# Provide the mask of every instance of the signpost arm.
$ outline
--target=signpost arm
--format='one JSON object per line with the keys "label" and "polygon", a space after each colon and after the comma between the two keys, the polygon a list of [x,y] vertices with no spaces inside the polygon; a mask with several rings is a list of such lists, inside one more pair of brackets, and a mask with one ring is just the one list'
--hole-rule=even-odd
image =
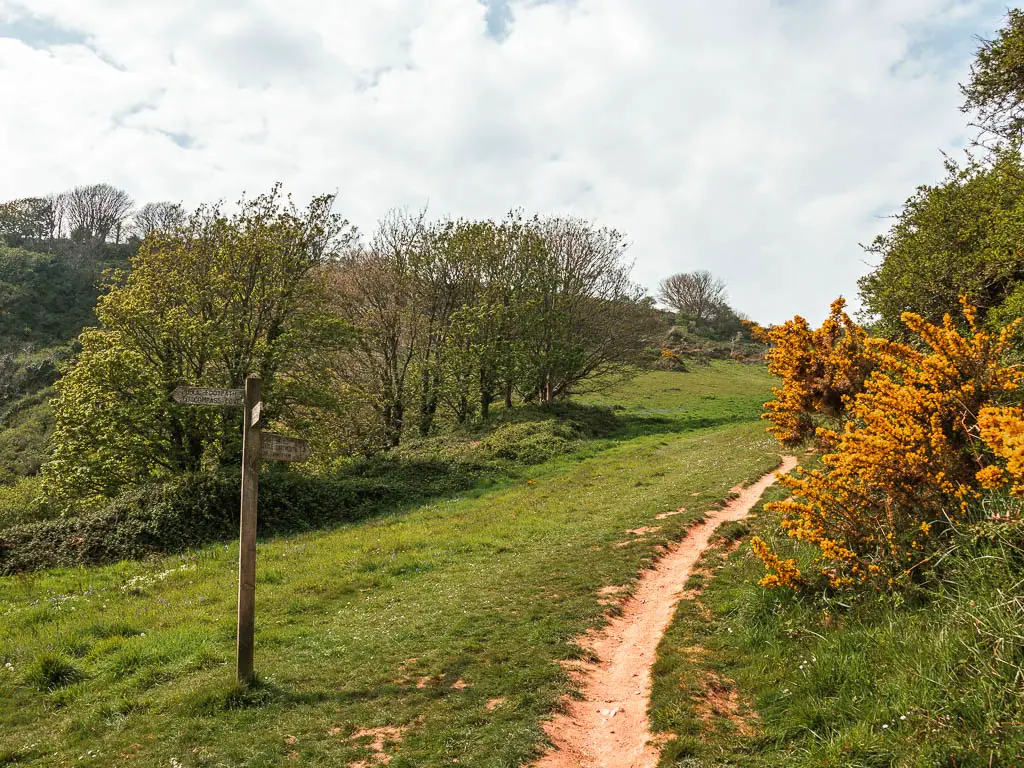
{"label": "signpost arm", "polygon": [[261,452],[261,430],[259,424],[252,426],[252,411],[260,400],[261,378],[255,374],[249,376],[245,383],[245,390],[240,517],[239,583],[237,629],[237,656],[236,669],[238,682],[249,682],[253,676],[256,537],[258,480]]}

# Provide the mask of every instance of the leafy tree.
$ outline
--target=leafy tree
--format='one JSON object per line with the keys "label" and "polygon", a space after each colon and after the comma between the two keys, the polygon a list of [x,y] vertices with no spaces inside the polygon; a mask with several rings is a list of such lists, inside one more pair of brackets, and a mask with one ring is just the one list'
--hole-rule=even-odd
{"label": "leafy tree", "polygon": [[906,203],[888,232],[878,237],[867,250],[882,258],[876,268],[858,282],[866,313],[875,322],[876,331],[895,338],[907,338],[908,331],[900,319],[903,312],[912,311],[934,324],[956,308],[961,295],[978,308],[980,316],[991,324],[1000,324],[1024,312],[1024,164],[1018,151],[1012,147],[999,150],[983,160],[971,159],[961,167],[949,159],[946,179],[936,186],[921,186]]}
{"label": "leafy tree", "polygon": [[358,332],[357,340],[343,365],[350,384],[360,391],[378,413],[383,425],[384,439],[388,445],[398,445],[404,428],[411,390],[411,371],[424,333],[421,297],[416,289],[412,268],[425,246],[427,231],[423,214],[416,216],[398,210],[390,212],[381,220],[369,246],[354,249],[332,274],[332,289],[335,311],[350,320]]}
{"label": "leafy tree", "polygon": [[9,246],[23,245],[27,241],[34,241],[41,244],[49,242],[59,236],[60,232],[62,214],[57,196],[23,198],[0,204],[0,234]]}
{"label": "leafy tree", "polygon": [[1024,12],[1019,9],[1010,9],[1007,14],[1006,23],[994,39],[982,41],[971,69],[969,82],[960,88],[966,99],[961,111],[977,113],[978,118],[977,127],[1002,139],[1013,141],[1019,139],[1024,131]]}
{"label": "leafy tree", "polygon": [[537,246],[525,249],[527,280],[524,299],[536,308],[524,330],[530,367],[527,380],[519,385],[525,399],[546,402],[609,383],[614,375],[626,373],[638,360],[645,345],[660,328],[652,304],[641,287],[631,281],[632,263],[626,260],[627,243],[623,234],[613,229],[596,227],[581,218],[553,218],[536,221]]}
{"label": "leafy tree", "polygon": [[55,498],[101,499],[149,479],[238,459],[238,413],[177,406],[169,395],[181,383],[238,388],[251,371],[263,375],[268,420],[302,418],[300,403],[322,408],[333,405],[328,354],[346,341],[344,324],[327,312],[323,267],[336,260],[353,233],[332,210],[333,197],[319,197],[301,211],[275,187],[269,194],[239,202],[239,211],[228,216],[219,205],[198,209],[177,231],[156,231],[142,245],[129,274],[115,274],[97,308],[99,326],[80,335],[81,353],[57,385],[52,459],[43,470],[46,487]]}
{"label": "leafy tree", "polygon": [[544,248],[534,220],[524,221],[521,212],[512,212],[501,222],[460,222],[448,231],[452,257],[471,266],[463,275],[471,282],[461,291],[466,303],[452,315],[452,323],[442,355],[445,370],[443,392],[458,421],[463,424],[478,413],[481,418],[488,418],[491,403],[503,396],[506,407],[511,407],[518,380],[531,382],[524,388],[531,389],[534,374],[530,366],[530,331],[536,326],[538,304],[531,291],[531,254]]}
{"label": "leafy tree", "polygon": [[370,246],[356,250],[334,273],[335,309],[360,329],[359,341],[338,365],[350,387],[363,393],[379,415],[385,445],[398,445],[414,412],[416,429],[427,435],[442,407],[460,424],[488,414],[491,404],[501,396],[510,407],[515,394],[528,401],[549,401],[611,380],[610,374],[627,372],[657,324],[643,290],[631,282],[622,234],[575,219],[525,219],[515,212],[502,221],[449,221],[433,224],[403,212],[392,212],[383,220]]}

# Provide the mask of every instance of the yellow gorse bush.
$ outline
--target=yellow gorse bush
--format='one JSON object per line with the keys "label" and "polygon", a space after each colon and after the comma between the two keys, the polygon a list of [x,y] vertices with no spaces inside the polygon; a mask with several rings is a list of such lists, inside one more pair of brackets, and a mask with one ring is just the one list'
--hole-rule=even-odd
{"label": "yellow gorse bush", "polygon": [[[872,582],[878,585],[906,582],[934,555],[938,535],[952,523],[965,520],[982,489],[1012,482],[1018,492],[1024,489],[1024,412],[999,405],[1020,390],[1024,371],[1003,363],[1016,323],[995,335],[977,328],[973,308],[964,306],[971,332],[961,335],[947,314],[941,326],[929,323],[916,314],[904,313],[902,320],[920,339],[921,349],[860,335],[847,368],[861,367],[864,357],[872,372],[863,383],[863,391],[847,399],[850,417],[840,433],[818,430],[833,450],[822,457],[822,469],[800,470],[781,481],[793,492],[790,499],[767,506],[782,513],[781,528],[791,537],[817,546],[819,571],[832,587],[840,588]],[[791,567],[780,569],[780,560],[759,540],[753,547],[768,569],[763,586],[795,585]],[[769,415],[791,406],[768,404]],[[775,433],[785,443],[786,434]]]}
{"label": "yellow gorse bush", "polygon": [[996,465],[990,465],[979,471],[977,478],[984,488],[995,489],[1010,485],[1012,493],[1024,496],[1024,409],[1017,407],[986,407],[981,410],[978,419],[981,437],[994,454],[1005,462],[1005,469]]}
{"label": "yellow gorse bush", "polygon": [[867,333],[846,315],[844,298],[832,302],[830,315],[818,329],[812,330],[804,318],[797,316],[783,324],[760,332],[760,338],[773,345],[767,355],[769,371],[782,379],[782,387],[773,388],[774,400],[766,404],[764,417],[773,423],[768,429],[784,445],[795,444],[814,434],[814,413],[839,418],[844,414],[848,397],[859,392],[870,370],[870,360],[866,353]]}

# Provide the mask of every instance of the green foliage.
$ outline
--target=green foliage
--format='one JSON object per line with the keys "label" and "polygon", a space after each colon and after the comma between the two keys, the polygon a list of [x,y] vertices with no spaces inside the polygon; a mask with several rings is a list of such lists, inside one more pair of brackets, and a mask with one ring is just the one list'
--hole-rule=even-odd
{"label": "green foliage", "polygon": [[103,269],[122,265],[124,261],[115,248],[102,248],[95,259],[86,259],[72,249],[62,253],[41,253],[18,248],[0,246],[0,349],[9,354],[42,345],[66,344],[78,334],[82,328],[95,322],[94,309],[99,293],[98,283]]}
{"label": "green foliage", "polygon": [[1016,148],[1002,150],[983,160],[970,160],[961,167],[949,160],[946,180],[937,186],[922,186],[907,202],[888,233],[877,238],[868,250],[881,258],[879,265],[859,282],[866,313],[875,321],[875,331],[899,339],[907,332],[899,317],[906,310],[918,313],[931,323],[940,323],[946,312],[963,321],[957,302],[962,294],[979,309],[979,315],[993,326],[1021,309],[1024,298],[1024,249],[1024,161]]}
{"label": "green foliage", "polygon": [[34,351],[0,354],[0,417],[9,419],[12,414],[41,403],[53,394],[48,390],[59,376],[59,369],[72,357],[72,350],[67,346],[55,346]]}
{"label": "green foliage", "polygon": [[428,436],[438,420],[464,425],[489,416],[493,403],[548,402],[578,394],[632,372],[650,338],[661,328],[659,318],[641,289],[630,280],[623,234],[572,218],[525,218],[514,212],[501,221],[448,221],[430,224],[422,217],[394,211],[382,221],[371,243],[346,259],[333,274],[336,310],[362,331],[353,349],[342,354],[335,368],[348,390],[360,392],[377,414],[378,434],[386,446],[398,445],[409,431]]}
{"label": "green foliage", "polygon": [[961,111],[977,113],[978,127],[1003,139],[1017,140],[1024,129],[1024,13],[1019,9],[1009,9],[1004,26],[993,40],[983,40],[972,65],[968,84],[960,87],[966,99]]}
{"label": "green foliage", "polygon": [[217,206],[199,209],[185,223],[151,233],[133,260],[131,273],[114,275],[96,309],[100,327],[81,334],[79,358],[57,384],[52,458],[44,472],[48,494],[68,503],[97,505],[127,487],[238,459],[239,414],[178,406],[169,396],[181,384],[238,388],[250,372],[262,374],[267,421],[302,420],[312,410],[333,405],[328,358],[346,338],[345,324],[324,309],[323,265],[333,260],[349,235],[347,224],[331,212],[332,197],[316,198],[304,212],[283,198],[276,186],[269,194],[242,201],[238,212],[228,216]]}
{"label": "green foliage", "polygon": [[[175,552],[212,541],[229,540],[238,535],[238,475],[225,472],[184,474],[170,481],[127,491],[100,509],[0,530],[0,572],[11,573],[45,567],[89,565],[125,559],[137,559],[156,553]],[[354,521],[390,509],[440,489],[459,490],[459,478],[424,472],[425,467],[399,461],[382,473],[380,465],[361,466],[358,471],[331,477],[310,477],[286,470],[263,473],[259,503],[259,531],[261,535],[280,534]]]}
{"label": "green foliage", "polygon": [[14,404],[18,407],[1,422],[0,437],[0,484],[11,484],[36,475],[45,461],[48,453],[47,442],[53,427],[52,409],[46,399],[53,390],[45,389]]}
{"label": "green foliage", "polygon": [[570,450],[577,440],[578,435],[571,425],[549,420],[532,423],[515,423],[503,424],[482,441],[482,447],[496,458],[506,459],[527,465],[538,464]]}
{"label": "green foliage", "polygon": [[21,524],[37,522],[58,516],[57,511],[42,499],[41,488],[41,479],[37,476],[20,477],[15,483],[0,485],[0,531]]}

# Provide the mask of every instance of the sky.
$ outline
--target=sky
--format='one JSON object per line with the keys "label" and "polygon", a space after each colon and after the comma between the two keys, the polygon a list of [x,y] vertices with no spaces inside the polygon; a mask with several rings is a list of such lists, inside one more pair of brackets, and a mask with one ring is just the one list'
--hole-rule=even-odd
{"label": "sky", "polygon": [[109,182],[143,201],[169,200],[190,205],[265,191],[278,180],[300,200],[323,192],[338,193],[337,209],[366,235],[389,207],[426,208],[432,217],[500,217],[509,210],[580,216],[628,234],[635,279],[655,292],[659,280],[675,272],[706,268],[726,281],[732,306],[766,324],[799,314],[818,322],[838,294],[856,303],[856,281],[875,261],[859,247],[887,229],[890,217],[919,186],[943,178],[942,151],[958,154],[974,135],[961,111],[958,83],[965,81],[979,37],[991,37],[1005,16],[1006,0],[348,0],[174,0],[0,0],[0,200],[56,192],[81,183]]}

